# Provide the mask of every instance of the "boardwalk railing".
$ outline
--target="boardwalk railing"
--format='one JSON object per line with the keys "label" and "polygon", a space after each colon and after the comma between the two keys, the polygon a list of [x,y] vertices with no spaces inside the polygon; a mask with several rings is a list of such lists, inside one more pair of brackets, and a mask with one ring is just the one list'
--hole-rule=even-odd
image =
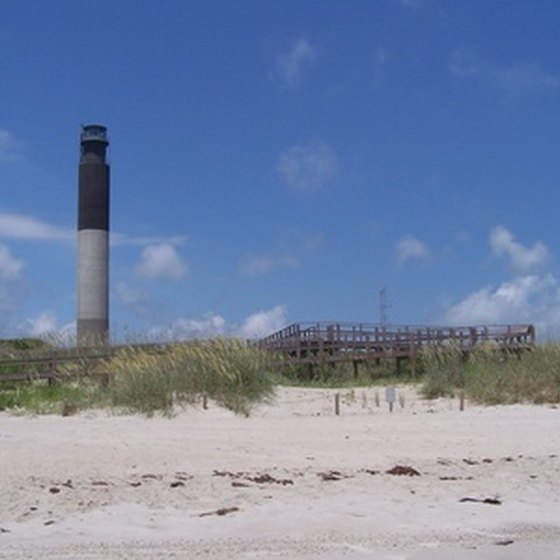
{"label": "boardwalk railing", "polygon": [[531,347],[535,341],[535,330],[533,325],[510,325],[454,327],[420,326],[386,326],[364,323],[357,324],[334,322],[319,322],[317,323],[295,323],[262,339],[257,343],[260,347],[283,354],[293,364],[323,365],[327,363],[352,362],[357,363],[391,358],[397,360],[397,366],[403,360],[410,360],[413,371],[416,358],[425,347],[440,348],[450,344],[467,353],[483,343],[491,343],[504,350],[520,352]]}
{"label": "boardwalk railing", "polygon": [[[65,348],[28,351],[19,351],[9,352],[9,355],[0,355],[0,381],[21,381],[46,380],[50,383],[60,376],[62,370],[70,364],[83,365],[81,375],[85,375],[94,369],[96,365],[112,357],[121,349],[131,347],[133,345],[116,345],[116,346]],[[166,346],[162,344],[155,344],[143,343],[132,347],[156,353],[160,353],[165,351]]]}
{"label": "boardwalk railing", "polygon": [[[256,346],[281,354],[286,362],[295,365],[307,365],[311,369],[316,366],[349,362],[353,364],[356,372],[359,364],[372,361],[379,362],[384,359],[396,360],[397,371],[403,361],[408,361],[414,373],[417,359],[424,348],[431,347],[437,349],[452,345],[460,350],[468,352],[485,343],[490,343],[503,351],[521,353],[535,344],[535,328],[531,325],[475,326],[465,327],[403,326],[386,326],[365,323],[319,322],[293,324],[258,341]],[[65,363],[83,364],[83,374],[94,370],[96,365],[114,355],[122,346],[108,346],[100,348],[81,348],[49,350],[37,352],[10,352],[10,356],[0,356],[0,381],[17,381],[45,379],[51,382],[59,376]],[[139,344],[132,347],[157,353],[166,352],[167,344]]]}

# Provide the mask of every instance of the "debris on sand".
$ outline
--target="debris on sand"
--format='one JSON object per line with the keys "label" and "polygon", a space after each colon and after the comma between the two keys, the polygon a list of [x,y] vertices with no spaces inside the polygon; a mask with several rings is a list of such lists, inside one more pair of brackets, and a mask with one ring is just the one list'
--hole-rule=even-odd
{"label": "debris on sand", "polygon": [[337,481],[348,477],[341,473],[341,472],[335,470],[331,470],[329,471],[321,472],[317,473],[317,477],[318,476],[324,481]]}
{"label": "debris on sand", "polygon": [[194,476],[190,475],[184,471],[179,471],[175,473],[175,478],[178,480],[187,481],[192,479],[193,477]]}
{"label": "debris on sand", "polygon": [[241,487],[247,487],[248,485],[238,480],[241,479],[258,484],[273,483],[283,485],[293,485],[293,480],[289,479],[278,479],[267,473],[256,474],[252,476],[248,473],[223,471],[213,470],[213,476],[233,478],[232,486]]}
{"label": "debris on sand", "polygon": [[470,502],[475,503],[480,503],[492,505],[500,505],[503,503],[497,498],[483,498],[483,499],[468,497],[464,497],[459,500],[460,503]]}
{"label": "debris on sand", "polygon": [[220,477],[229,477],[235,479],[239,478],[245,475],[247,473],[239,472],[234,472],[214,470],[213,472],[213,476]]}
{"label": "debris on sand", "polygon": [[289,479],[277,479],[273,477],[267,473],[263,473],[265,474],[258,475],[254,477],[244,477],[248,480],[254,482],[258,484],[269,483],[273,483],[283,485],[293,485],[293,480]]}
{"label": "debris on sand", "polygon": [[217,510],[209,512],[206,512],[199,514],[199,517],[212,516],[210,515],[224,516],[231,513],[239,511],[241,509],[238,507],[231,507],[227,508],[221,508]]}
{"label": "debris on sand", "polygon": [[147,480],[161,480],[161,476],[150,473],[145,474],[141,475],[141,478]]}
{"label": "debris on sand", "polygon": [[421,476],[419,471],[410,466],[402,465],[397,465],[392,468],[386,471],[386,474],[394,475],[399,476]]}

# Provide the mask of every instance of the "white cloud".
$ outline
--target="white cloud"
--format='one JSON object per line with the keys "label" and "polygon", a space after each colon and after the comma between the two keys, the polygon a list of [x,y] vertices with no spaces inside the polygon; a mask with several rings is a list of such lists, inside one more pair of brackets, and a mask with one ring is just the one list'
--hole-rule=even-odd
{"label": "white cloud", "polygon": [[415,9],[419,8],[423,6],[423,0],[396,0],[403,8],[408,9]]}
{"label": "white cloud", "polygon": [[0,278],[7,280],[13,280],[18,278],[24,265],[23,261],[16,258],[12,255],[10,249],[6,246],[0,243]]}
{"label": "white cloud", "polygon": [[324,241],[322,234],[310,234],[303,236],[301,241],[303,249],[307,251],[314,251],[318,249],[323,245]]}
{"label": "white cloud", "polygon": [[287,314],[285,306],[278,305],[269,310],[260,311],[247,317],[240,326],[230,323],[221,315],[210,311],[199,317],[187,317],[177,318],[168,325],[153,326],[147,333],[148,340],[161,341],[171,341],[198,338],[202,339],[220,336],[254,339],[267,335],[285,326]]}
{"label": "white cloud", "polygon": [[536,275],[529,275],[516,278],[511,281],[505,282],[496,288],[486,287],[476,291],[446,311],[443,318],[445,322],[457,325],[488,324],[521,323],[525,322],[538,323],[542,326],[550,326],[546,318],[553,309],[560,310],[557,299],[557,281],[550,275],[540,277]]}
{"label": "white cloud", "polygon": [[183,235],[179,236],[163,237],[137,237],[126,234],[115,232],[111,232],[110,237],[110,242],[112,246],[141,246],[161,244],[169,244],[174,246],[183,245],[188,239],[188,237]]}
{"label": "white cloud", "polygon": [[168,341],[172,341],[197,338],[201,339],[219,336],[226,336],[231,334],[231,328],[222,316],[213,312],[207,312],[202,317],[196,318],[178,318],[174,320],[167,326],[156,326],[151,328],[148,333],[149,340]]}
{"label": "white cloud", "polygon": [[382,82],[384,78],[385,72],[385,68],[387,61],[387,53],[386,49],[382,47],[377,47],[374,52],[374,62],[373,60],[374,68],[374,85],[378,86]]}
{"label": "white cloud", "polygon": [[300,263],[298,259],[291,255],[256,255],[247,257],[241,262],[240,267],[242,274],[249,276],[258,276],[267,274],[278,270],[287,269],[294,269],[299,267]]}
{"label": "white cloud", "polygon": [[0,212],[0,238],[57,241],[73,241],[76,237],[76,231],[74,230],[61,228],[54,226],[35,218],[29,216]]}
{"label": "white cloud", "polygon": [[0,162],[5,162],[10,161],[16,158],[18,154],[20,146],[12,134],[6,130],[0,128]]}
{"label": "white cloud", "polygon": [[14,293],[14,286],[6,283],[0,282],[0,330],[4,327],[13,313],[18,307],[18,303]]}
{"label": "white cloud", "polygon": [[248,339],[253,339],[262,337],[270,334],[286,326],[287,318],[287,311],[284,305],[278,305],[267,311],[260,311],[248,317],[243,324],[240,330],[240,335]]}
{"label": "white cloud", "polygon": [[[9,239],[35,240],[50,241],[75,242],[77,238],[77,230],[72,228],[62,228],[48,223],[32,216],[4,212],[0,211],[0,238]],[[162,244],[167,244],[176,246],[184,244],[188,240],[188,236],[152,237],[138,237],[116,232],[110,232],[110,246],[142,246]]]}
{"label": "white cloud", "polygon": [[316,57],[316,48],[309,43],[306,39],[300,39],[295,41],[288,52],[280,55],[277,60],[277,67],[278,73],[283,82],[290,87],[294,88],[300,83],[304,69],[312,64]]}
{"label": "white cloud", "polygon": [[150,320],[154,317],[158,316],[161,311],[146,291],[138,287],[123,281],[118,281],[115,287],[115,293],[116,299],[120,305],[131,311],[136,315],[145,319]]}
{"label": "white cloud", "polygon": [[456,49],[451,55],[448,67],[450,72],[455,75],[465,78],[471,78],[479,75],[483,70],[481,61],[475,56],[473,52],[467,49]]}
{"label": "white cloud", "polygon": [[546,72],[538,63],[516,63],[506,67],[496,66],[485,61],[476,55],[472,50],[462,48],[452,52],[449,63],[449,70],[452,74],[465,79],[477,80],[481,83],[490,85],[501,90],[509,96],[520,96],[556,88],[560,85],[560,78],[556,75]]}
{"label": "white cloud", "polygon": [[500,86],[510,94],[517,95],[555,88],[560,84],[560,78],[545,71],[537,64],[517,64],[502,70],[497,70],[494,76]]}
{"label": "white cloud", "polygon": [[24,336],[48,339],[54,343],[58,343],[62,344],[67,343],[72,344],[75,340],[75,323],[69,323],[65,325],[60,325],[56,314],[51,311],[45,311],[35,317],[27,319],[19,325],[18,330],[22,332]]}
{"label": "white cloud", "polygon": [[419,260],[421,261],[429,259],[430,252],[427,246],[419,240],[411,236],[407,236],[396,243],[396,260],[399,265],[403,265],[410,260]]}
{"label": "white cloud", "polygon": [[195,319],[177,319],[173,324],[171,330],[175,338],[180,338],[184,337],[191,338],[204,338],[212,336],[217,336],[225,334],[227,330],[227,324],[225,319],[221,315],[211,312],[207,312],[203,317]]}
{"label": "white cloud", "polygon": [[[22,239],[26,240],[75,242],[77,238],[76,229],[59,227],[34,217],[21,214],[14,214],[0,211],[0,239]],[[130,246],[137,245],[141,246],[166,244],[175,246],[184,244],[188,238],[182,234],[169,237],[135,237],[124,233],[110,232],[110,242],[112,247]]]}
{"label": "white cloud", "polygon": [[174,246],[168,243],[162,243],[149,245],[143,249],[140,262],[136,268],[136,273],[140,276],[153,279],[158,278],[172,280],[181,280],[187,273],[188,269],[187,265],[180,257],[177,253]]}
{"label": "white cloud", "polygon": [[143,294],[136,288],[125,282],[121,281],[116,284],[116,295],[117,299],[123,306],[128,307],[134,307],[140,303],[143,299]]}
{"label": "white cloud", "polygon": [[30,336],[39,336],[56,332],[58,328],[58,321],[56,315],[50,311],[42,313],[35,317],[28,319],[22,324],[21,329],[25,331]]}
{"label": "white cloud", "polygon": [[297,191],[304,192],[313,192],[319,190],[334,177],[338,168],[338,159],[336,153],[328,144],[321,142],[313,142],[306,145],[296,145],[284,151],[280,156],[277,166],[277,171],[286,183]]}
{"label": "white cloud", "polygon": [[542,336],[558,335],[560,331],[560,290],[557,279],[551,273],[537,273],[533,271],[544,265],[549,259],[549,251],[540,241],[528,248],[515,241],[514,237],[505,227],[499,226],[491,231],[489,242],[493,254],[498,257],[508,257],[515,273],[514,277],[496,286],[487,286],[475,291],[456,304],[451,306],[443,313],[442,322],[461,325],[482,324],[530,323],[535,325]]}
{"label": "white cloud", "polygon": [[548,261],[549,253],[545,245],[540,242],[536,242],[532,248],[527,248],[515,241],[514,236],[504,226],[498,226],[491,231],[490,238],[490,244],[493,254],[499,257],[504,256],[508,256],[511,260],[513,267],[522,272],[526,272],[544,264]]}

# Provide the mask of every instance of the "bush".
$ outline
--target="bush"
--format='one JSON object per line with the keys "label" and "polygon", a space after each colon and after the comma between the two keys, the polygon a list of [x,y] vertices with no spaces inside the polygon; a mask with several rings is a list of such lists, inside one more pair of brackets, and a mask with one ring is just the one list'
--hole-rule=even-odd
{"label": "bush", "polygon": [[0,411],[7,410],[22,410],[36,414],[61,414],[66,416],[77,412],[92,405],[95,400],[92,394],[83,386],[67,383],[57,383],[50,385],[40,382],[24,382],[13,388],[3,387],[0,393]]}
{"label": "bush", "polygon": [[238,413],[248,414],[252,404],[271,396],[273,392],[272,382],[268,372],[269,355],[239,340],[216,339],[212,340],[180,343],[155,353],[147,349],[129,347],[121,351],[106,363],[111,379],[109,387],[112,404],[129,410],[152,414],[157,410],[170,415],[175,405],[189,404],[205,396]]}

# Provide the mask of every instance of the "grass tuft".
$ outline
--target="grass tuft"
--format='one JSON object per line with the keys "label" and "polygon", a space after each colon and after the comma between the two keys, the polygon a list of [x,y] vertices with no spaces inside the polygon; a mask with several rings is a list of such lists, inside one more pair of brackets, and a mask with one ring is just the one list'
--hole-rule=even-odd
{"label": "grass tuft", "polygon": [[454,396],[462,389],[470,400],[478,403],[491,405],[498,404],[531,403],[539,404],[560,402],[560,343],[548,343],[535,346],[531,351],[526,351],[520,354],[505,352],[495,345],[488,345],[474,351],[467,355],[456,348],[447,348],[440,352],[432,351],[425,354],[426,375],[422,390],[424,395],[429,398],[444,396]]}
{"label": "grass tuft", "polygon": [[110,378],[109,388],[112,405],[129,410],[152,414],[157,411],[170,415],[176,405],[185,406],[206,397],[239,414],[249,415],[252,404],[273,396],[273,387],[268,367],[269,355],[249,345],[245,341],[219,338],[214,340],[177,343],[167,350],[156,354],[140,349],[129,347],[121,351],[106,364]]}

